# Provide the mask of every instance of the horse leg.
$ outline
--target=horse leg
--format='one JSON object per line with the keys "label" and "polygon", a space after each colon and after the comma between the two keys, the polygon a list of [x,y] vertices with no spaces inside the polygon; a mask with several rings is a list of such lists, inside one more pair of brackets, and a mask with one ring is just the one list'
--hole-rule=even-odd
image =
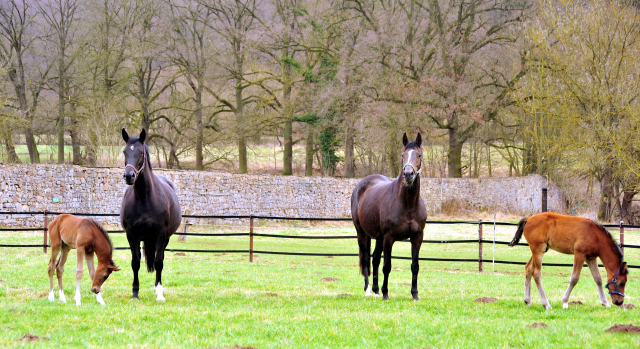
{"label": "horse leg", "polygon": [[597,257],[592,259],[587,259],[586,263],[588,265],[593,277],[596,284],[601,304],[607,307],[611,307],[607,299],[603,289],[602,278],[598,266],[597,261]]}
{"label": "horse leg", "polygon": [[77,250],[77,266],[76,271],[77,285],[74,299],[75,299],[77,306],[81,305],[81,281],[83,273],[83,261],[85,257],[85,248],[78,245]]}
{"label": "horse leg", "polygon": [[164,255],[164,250],[168,244],[169,240],[164,238],[165,234],[160,234],[157,241],[156,246],[156,254],[154,262],[154,266],[156,271],[156,279],[154,287],[155,292],[157,297],[156,300],[163,302],[166,300],[163,295],[163,288],[161,279],[162,275]]}
{"label": "horse leg", "polygon": [[412,239],[411,238],[412,250],[411,249],[412,257],[411,269],[412,273],[412,283],[411,292],[414,302],[419,300],[417,287],[417,283],[419,268],[419,253],[423,238],[424,237],[420,234]]}
{"label": "horse leg", "polygon": [[365,296],[371,296],[371,292],[369,284],[370,264],[370,250],[371,238],[364,233],[361,229],[357,229],[359,250],[359,261],[361,269],[361,273],[364,278],[364,286]]}
{"label": "horse leg", "polygon": [[544,307],[548,310],[552,309],[547,298],[542,285],[541,278],[541,273],[542,261],[543,253],[537,253],[532,256],[533,266],[533,276],[535,281],[541,298],[541,302]]}
{"label": "horse leg", "polygon": [[526,305],[532,305],[530,292],[531,288],[531,280],[533,273],[533,257],[531,257],[529,261],[527,263],[525,267],[525,288],[524,301]]}
{"label": "horse leg", "polygon": [[573,289],[579,280],[582,267],[585,260],[586,259],[584,255],[580,253],[576,253],[574,256],[574,262],[573,269],[570,280],[569,285],[562,299],[562,305],[564,309],[568,309],[568,303],[570,295]]}
{"label": "horse leg", "polygon": [[388,277],[392,267],[391,264],[391,258],[392,248],[394,241],[390,236],[386,236],[383,241],[384,259],[383,269],[384,279],[382,287],[383,300],[389,300],[388,289]]}
{"label": "horse leg", "polygon": [[[94,254],[95,253],[91,252],[85,254],[85,258],[90,275],[91,280],[93,281],[95,276]],[[99,304],[104,305],[105,305],[104,301],[102,297],[101,293],[97,293],[96,296],[96,300]]]}
{"label": "horse leg", "polygon": [[61,302],[66,303],[66,298],[64,294],[63,287],[63,278],[64,266],[66,263],[71,248],[72,247],[68,245],[63,243],[61,245],[61,254],[59,259],[56,265],[56,273],[58,281],[59,289],[59,298]]}
{"label": "horse leg", "polygon": [[373,263],[372,267],[373,271],[372,290],[374,297],[378,297],[379,295],[379,266],[381,259],[383,247],[383,239],[379,237],[376,241],[376,245],[372,257],[372,263]]}
{"label": "horse leg", "polygon": [[52,241],[50,261],[48,267],[48,271],[50,283],[50,289],[48,295],[48,301],[55,302],[55,296],[53,288],[53,277],[56,269],[58,253],[59,255],[61,248],[60,242],[56,243],[57,242]]}
{"label": "horse leg", "polygon": [[128,242],[129,243],[132,255],[131,266],[133,273],[133,278],[134,276],[132,287],[132,299],[139,299],[138,293],[139,291],[139,281],[138,274],[140,267],[140,241],[134,240],[127,236]]}

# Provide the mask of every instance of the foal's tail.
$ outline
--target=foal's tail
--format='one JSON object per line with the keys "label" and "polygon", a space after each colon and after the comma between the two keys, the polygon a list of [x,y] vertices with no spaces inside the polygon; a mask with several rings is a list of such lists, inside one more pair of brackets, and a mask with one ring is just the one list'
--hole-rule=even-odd
{"label": "foal's tail", "polygon": [[518,225],[518,228],[514,237],[508,246],[512,247],[516,245],[520,240],[522,236],[527,220],[527,218],[522,218],[524,219],[521,219]]}

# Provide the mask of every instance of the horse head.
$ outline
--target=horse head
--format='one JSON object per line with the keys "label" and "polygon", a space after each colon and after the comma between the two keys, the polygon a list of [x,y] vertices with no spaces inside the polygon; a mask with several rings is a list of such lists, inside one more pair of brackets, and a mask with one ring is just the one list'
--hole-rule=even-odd
{"label": "horse head", "polygon": [[122,132],[123,140],[127,143],[123,151],[125,158],[125,168],[124,179],[128,185],[133,185],[140,174],[144,169],[147,158],[147,153],[144,142],[146,138],[146,130],[142,130],[139,137],[129,137],[125,129],[123,127]]}
{"label": "horse head", "polygon": [[97,294],[100,292],[102,286],[107,279],[113,271],[119,271],[120,269],[114,264],[112,259],[107,265],[100,263],[96,269],[94,275],[92,283],[91,291]]}
{"label": "horse head", "polygon": [[415,180],[419,175],[422,170],[421,166],[422,166],[421,134],[418,133],[415,141],[409,141],[406,132],[403,136],[403,141],[404,149],[401,155],[403,165],[402,170],[402,175],[404,180],[404,184],[408,186],[412,186]]}
{"label": "horse head", "polygon": [[620,306],[623,304],[625,295],[624,292],[628,276],[628,270],[626,262],[622,262],[616,272],[614,276],[605,286],[609,292],[612,301],[615,305]]}

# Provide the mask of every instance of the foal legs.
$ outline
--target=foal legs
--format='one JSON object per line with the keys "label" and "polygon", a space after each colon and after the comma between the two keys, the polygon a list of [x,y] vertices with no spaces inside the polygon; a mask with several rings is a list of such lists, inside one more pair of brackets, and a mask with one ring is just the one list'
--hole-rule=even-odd
{"label": "foal legs", "polygon": [[60,244],[56,244],[52,242],[51,250],[51,254],[50,261],[48,267],[48,271],[50,282],[50,290],[48,296],[49,301],[55,301],[55,296],[53,288],[53,278],[55,271],[57,263],[57,257],[60,252],[61,248]]}
{"label": "foal legs", "polygon": [[530,292],[531,288],[531,280],[533,272],[533,257],[531,257],[529,261],[527,263],[525,269],[525,286],[524,301],[526,305],[532,305]]}
{"label": "foal legs", "polygon": [[531,262],[533,266],[533,276],[537,286],[540,296],[542,305],[548,310],[552,309],[547,298],[542,285],[541,278],[541,270],[543,253],[533,254]]}
{"label": "foal legs", "polygon": [[[94,253],[92,252],[90,253],[85,254],[85,258],[92,282],[94,280],[95,272],[94,257]],[[97,293],[96,296],[96,300],[99,304],[104,305],[105,305],[103,298],[101,293]]]}
{"label": "foal legs", "polygon": [[64,294],[63,288],[63,284],[62,280],[63,278],[64,266],[67,260],[69,253],[72,247],[63,243],[61,246],[61,255],[56,267],[56,273],[58,281],[59,289],[59,297],[61,302],[66,303],[66,298]]}
{"label": "foal legs", "polygon": [[83,262],[85,258],[85,248],[78,245],[77,250],[77,266],[76,271],[77,285],[75,294],[74,298],[77,306],[81,305],[81,281],[83,273]]}
{"label": "foal legs", "polygon": [[568,303],[570,295],[573,289],[579,280],[582,267],[585,260],[586,259],[584,255],[577,252],[574,256],[574,262],[573,269],[568,288],[564,295],[562,299],[562,304],[564,309],[568,309]]}
{"label": "foal legs", "polygon": [[598,266],[597,261],[597,257],[592,259],[586,261],[586,262],[591,272],[597,287],[598,292],[601,304],[607,307],[611,307],[606,297],[604,292],[602,282],[602,278]]}

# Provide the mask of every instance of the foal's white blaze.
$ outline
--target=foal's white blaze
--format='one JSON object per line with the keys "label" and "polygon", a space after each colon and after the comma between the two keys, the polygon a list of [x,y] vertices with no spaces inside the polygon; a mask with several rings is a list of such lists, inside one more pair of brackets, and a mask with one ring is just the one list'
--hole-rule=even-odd
{"label": "foal's white blaze", "polygon": [[64,294],[64,291],[63,290],[59,290],[59,298],[62,303],[66,303],[66,298]]}
{"label": "foal's white blaze", "polygon": [[56,301],[55,300],[55,294],[53,290],[50,290],[50,291],[48,295],[48,300],[52,302]]}
{"label": "foal's white blaze", "polygon": [[164,302],[166,300],[163,295],[163,286],[160,284],[156,286],[154,286],[155,292],[157,296],[156,300]]}
{"label": "foal's white blaze", "polygon": [[96,296],[96,300],[99,304],[104,305],[105,305],[105,302],[104,301],[101,293],[97,293]]}

